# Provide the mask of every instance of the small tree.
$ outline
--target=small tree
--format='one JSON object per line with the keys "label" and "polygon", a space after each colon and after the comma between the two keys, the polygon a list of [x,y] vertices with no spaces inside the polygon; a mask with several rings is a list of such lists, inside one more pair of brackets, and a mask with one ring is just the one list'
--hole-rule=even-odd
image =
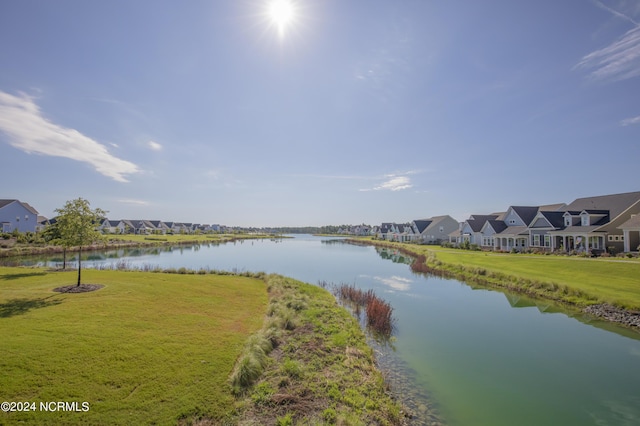
{"label": "small tree", "polygon": [[64,207],[55,210],[58,215],[56,219],[56,232],[58,235],[58,242],[66,249],[73,247],[78,247],[78,273],[77,286],[81,285],[81,257],[82,247],[104,239],[103,235],[96,229],[101,218],[105,217],[107,212],[98,208],[91,210],[89,201],[79,198],[75,200],[67,201]]}

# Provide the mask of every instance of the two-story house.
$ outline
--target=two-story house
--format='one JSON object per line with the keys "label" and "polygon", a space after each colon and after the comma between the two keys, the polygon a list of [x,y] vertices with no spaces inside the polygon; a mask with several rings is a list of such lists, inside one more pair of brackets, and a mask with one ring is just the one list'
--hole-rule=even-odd
{"label": "two-story house", "polygon": [[0,199],[0,232],[9,233],[15,230],[22,232],[36,232],[38,225],[38,212],[31,206],[28,203],[22,202],[16,199]]}

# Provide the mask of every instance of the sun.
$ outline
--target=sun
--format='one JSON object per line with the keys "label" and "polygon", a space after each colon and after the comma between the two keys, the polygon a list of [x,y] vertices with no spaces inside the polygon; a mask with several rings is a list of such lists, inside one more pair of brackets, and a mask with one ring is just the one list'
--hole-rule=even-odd
{"label": "sun", "polygon": [[296,9],[294,3],[290,0],[273,0],[268,3],[267,14],[271,22],[277,29],[280,36],[283,37],[288,27],[294,22],[296,15]]}

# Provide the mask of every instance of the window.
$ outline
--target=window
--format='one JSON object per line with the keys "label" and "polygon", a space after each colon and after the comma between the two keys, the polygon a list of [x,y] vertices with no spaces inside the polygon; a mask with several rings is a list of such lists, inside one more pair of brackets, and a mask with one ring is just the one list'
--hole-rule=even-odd
{"label": "window", "polygon": [[587,215],[583,215],[581,218],[581,226],[589,226],[589,216]]}
{"label": "window", "polygon": [[546,247],[550,247],[550,237],[549,235],[545,235],[544,238],[544,246]]}
{"label": "window", "polygon": [[571,226],[571,218],[569,217],[565,217],[565,221],[564,222],[565,226]]}
{"label": "window", "polygon": [[533,237],[533,245],[536,246],[540,246],[540,235],[536,234]]}

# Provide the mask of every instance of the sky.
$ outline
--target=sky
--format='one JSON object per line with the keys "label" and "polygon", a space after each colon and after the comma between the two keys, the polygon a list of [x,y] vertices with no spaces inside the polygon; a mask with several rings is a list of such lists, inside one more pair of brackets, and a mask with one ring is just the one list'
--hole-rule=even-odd
{"label": "sky", "polygon": [[462,221],[470,215],[505,211],[511,205],[567,204],[579,197],[640,191],[640,0],[396,0],[292,0],[288,14],[273,16],[272,0],[150,1],[0,0],[0,198],[24,200],[48,218],[68,200],[82,197],[108,212],[109,219],[143,219],[243,226],[310,226],[411,221],[446,214]]}

